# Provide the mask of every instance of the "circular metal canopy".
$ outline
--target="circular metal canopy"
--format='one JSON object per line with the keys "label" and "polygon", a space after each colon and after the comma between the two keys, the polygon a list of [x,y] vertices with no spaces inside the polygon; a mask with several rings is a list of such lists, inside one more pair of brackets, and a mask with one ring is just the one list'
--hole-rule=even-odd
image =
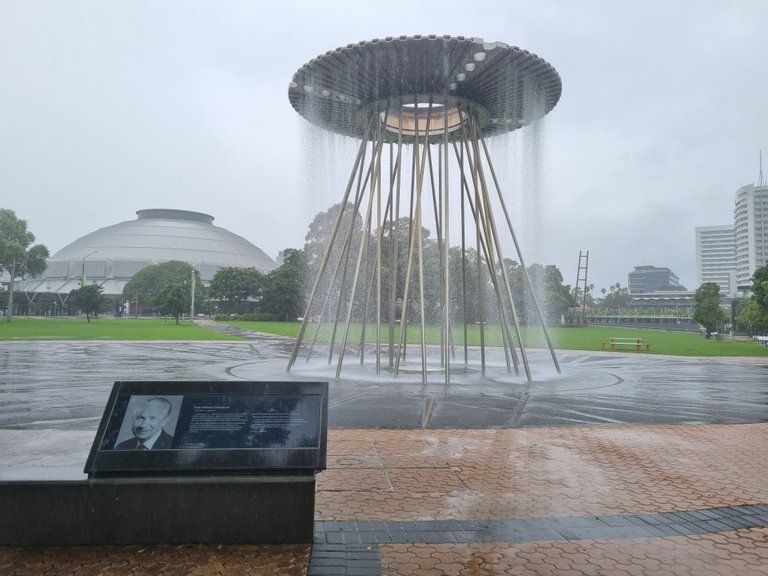
{"label": "circular metal canopy", "polygon": [[359,138],[368,138],[370,123],[377,119],[386,130],[382,133],[389,141],[401,137],[407,141],[428,134],[432,137],[443,136],[447,131],[451,139],[460,137],[462,124],[470,117],[475,119],[482,133],[488,136],[515,130],[542,117],[555,106],[561,95],[561,79],[553,67],[535,54],[503,43],[486,43],[482,39],[431,35],[378,39],[338,48],[310,61],[295,73],[289,87],[289,100],[296,111],[309,121],[331,131]]}

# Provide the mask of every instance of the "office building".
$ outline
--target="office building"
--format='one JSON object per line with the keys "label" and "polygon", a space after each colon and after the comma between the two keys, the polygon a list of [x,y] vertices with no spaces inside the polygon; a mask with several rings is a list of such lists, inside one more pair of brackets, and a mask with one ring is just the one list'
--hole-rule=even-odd
{"label": "office building", "polygon": [[661,268],[648,265],[636,266],[633,272],[628,273],[628,287],[631,294],[656,292],[660,290],[686,290],[680,285],[678,276],[672,272],[669,268]]}
{"label": "office building", "polygon": [[751,278],[756,269],[768,263],[768,186],[762,179],[762,169],[757,186],[751,184],[741,187],[736,193],[734,214],[736,282],[739,292],[747,292],[751,286]]}
{"label": "office building", "polygon": [[717,226],[708,226],[696,227],[695,236],[697,287],[706,282],[713,282],[719,285],[721,295],[725,296],[734,297],[736,292],[735,272],[736,268],[736,253],[735,230],[733,225],[719,225]]}

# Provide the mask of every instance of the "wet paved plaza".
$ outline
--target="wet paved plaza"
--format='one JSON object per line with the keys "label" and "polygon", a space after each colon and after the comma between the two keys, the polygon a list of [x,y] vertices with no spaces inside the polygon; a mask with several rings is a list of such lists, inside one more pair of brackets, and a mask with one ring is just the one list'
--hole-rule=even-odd
{"label": "wet paved plaza", "polygon": [[[528,385],[521,377],[467,375],[452,385],[361,375],[331,385],[328,469],[318,476],[315,546],[154,546],[33,549],[0,548],[0,574],[474,574],[768,574],[768,360],[672,358],[644,354],[560,353],[563,375],[552,374],[543,355],[532,352],[534,382]],[[74,474],[81,470],[113,381],[121,379],[332,379],[333,370],[302,365],[290,375],[284,373],[290,341],[265,336],[246,342],[204,343],[3,343],[0,347],[0,451],[3,478]]]}
{"label": "wet paved plaza", "polygon": [[0,348],[0,429],[26,429],[95,430],[114,380],[255,380],[322,379],[332,382],[328,424],[333,428],[481,428],[607,424],[713,423],[768,422],[768,357],[753,359],[684,358],[607,352],[558,354],[563,374],[556,374],[545,351],[530,350],[534,383],[526,383],[524,376],[511,376],[491,360],[487,378],[469,370],[463,374],[455,362],[454,383],[445,387],[441,374],[433,374],[425,387],[419,376],[404,374],[395,380],[387,375],[376,376],[372,370],[344,370],[342,381],[334,382],[335,368],[320,360],[305,364],[300,360],[289,375],[285,369],[293,342],[285,338],[265,336],[244,342],[4,342]]}

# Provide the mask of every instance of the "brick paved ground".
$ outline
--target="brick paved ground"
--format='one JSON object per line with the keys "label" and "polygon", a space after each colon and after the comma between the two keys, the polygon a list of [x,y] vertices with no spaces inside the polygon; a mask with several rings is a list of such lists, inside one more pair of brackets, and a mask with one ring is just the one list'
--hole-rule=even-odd
{"label": "brick paved ground", "polygon": [[39,549],[9,548],[0,548],[0,573],[4,576],[152,576],[156,575],[179,576],[301,576],[306,574],[311,545],[255,546],[104,546]]}
{"label": "brick paved ground", "polygon": [[441,519],[494,519],[643,513],[768,503],[768,424],[729,425],[600,426],[527,429],[398,431],[392,430],[334,430],[329,433],[328,470],[318,476],[317,518],[418,520]]}
{"label": "brick paved ground", "polygon": [[536,576],[547,575],[570,576],[596,575],[605,576],[657,575],[684,576],[703,576],[768,575],[768,529],[764,528],[703,535],[699,536],[609,540],[583,540],[564,542],[543,542],[464,544],[402,544],[384,545],[380,547],[383,574],[387,576],[414,574],[422,576],[481,576],[503,574],[513,574],[517,576]]}
{"label": "brick paved ground", "polygon": [[[0,548],[0,575],[92,575],[345,574],[425,575],[546,574],[656,574],[768,574],[768,424],[721,425],[603,426],[556,428],[479,430],[330,430],[328,470],[318,476],[316,514],[324,542],[316,545],[309,569],[309,546],[137,547],[70,548],[45,550]],[[332,531],[338,529],[342,535],[334,545]],[[345,544],[349,533],[357,538],[357,543]],[[364,530],[372,543],[358,536]],[[410,536],[394,537],[396,529]]]}

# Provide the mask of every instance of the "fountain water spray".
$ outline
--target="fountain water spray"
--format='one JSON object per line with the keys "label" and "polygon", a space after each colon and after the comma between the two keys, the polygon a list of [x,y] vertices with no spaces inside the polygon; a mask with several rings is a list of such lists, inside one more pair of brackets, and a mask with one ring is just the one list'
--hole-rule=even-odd
{"label": "fountain water spray", "polygon": [[[558,373],[560,369],[511,221],[485,138],[514,131],[541,118],[555,106],[561,95],[561,80],[553,67],[533,53],[502,43],[488,43],[476,38],[440,36],[404,36],[348,45],[315,58],[298,70],[289,85],[289,100],[297,112],[310,122],[330,131],[361,140],[324,255],[315,262],[316,276],[288,368],[289,372],[301,353],[312,356],[322,326],[331,326],[328,362],[336,361],[336,379],[340,377],[345,358],[355,352],[363,365],[367,350],[373,350],[377,373],[384,369],[397,376],[405,367],[408,331],[418,329],[419,370],[425,385],[430,371],[442,371],[449,384],[458,346],[463,348],[463,366],[469,366],[468,333],[475,325],[479,331],[479,369],[486,374],[486,336],[491,324],[499,325],[507,370],[519,374],[521,363],[528,382],[532,376],[521,331],[519,289],[515,289],[502,248],[511,237],[527,293]],[[439,324],[440,354],[430,353],[428,330]],[[451,250],[452,227],[461,244]],[[428,223],[435,229],[435,240],[429,239]],[[351,343],[353,324],[360,332]]]}

